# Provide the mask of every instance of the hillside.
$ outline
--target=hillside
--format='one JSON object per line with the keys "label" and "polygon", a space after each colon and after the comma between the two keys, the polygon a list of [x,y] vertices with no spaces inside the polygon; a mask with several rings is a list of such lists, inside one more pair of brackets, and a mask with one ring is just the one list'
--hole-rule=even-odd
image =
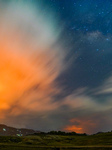
{"label": "hillside", "polygon": [[39,133],[39,131],[36,131],[31,129],[19,128],[10,127],[3,124],[0,124],[0,136],[24,136],[30,134]]}

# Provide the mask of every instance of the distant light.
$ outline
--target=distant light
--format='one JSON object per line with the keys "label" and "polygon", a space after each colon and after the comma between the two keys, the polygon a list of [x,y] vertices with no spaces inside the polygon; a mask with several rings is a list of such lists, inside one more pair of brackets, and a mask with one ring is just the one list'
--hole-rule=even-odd
{"label": "distant light", "polygon": [[6,131],[5,127],[4,129],[3,127],[3,131]]}
{"label": "distant light", "polygon": [[17,136],[20,136],[20,134],[17,134]]}
{"label": "distant light", "polygon": [[23,134],[15,134],[18,136],[23,136]]}

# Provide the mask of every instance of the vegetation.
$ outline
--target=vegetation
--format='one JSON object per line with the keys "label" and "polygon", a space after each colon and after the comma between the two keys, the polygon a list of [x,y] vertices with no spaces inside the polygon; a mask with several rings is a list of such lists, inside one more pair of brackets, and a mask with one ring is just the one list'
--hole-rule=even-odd
{"label": "vegetation", "polygon": [[112,132],[104,133],[100,133],[92,135],[81,134],[71,133],[66,133],[59,131],[60,132],[52,131],[48,133],[42,133],[31,135],[26,136],[22,137],[10,136],[0,136],[0,150],[10,149],[13,150],[20,150],[18,149],[25,150],[36,150],[38,146],[38,150],[45,150],[43,149],[50,150],[62,150],[66,149],[67,150],[74,149],[78,149],[82,150],[87,149],[96,149],[101,150],[108,149],[112,149]]}
{"label": "vegetation", "polygon": [[52,131],[45,133],[46,132],[35,133],[32,135],[40,135],[38,134],[43,135],[71,135],[84,136],[88,134],[85,133],[81,134],[74,132],[70,132],[56,131]]}

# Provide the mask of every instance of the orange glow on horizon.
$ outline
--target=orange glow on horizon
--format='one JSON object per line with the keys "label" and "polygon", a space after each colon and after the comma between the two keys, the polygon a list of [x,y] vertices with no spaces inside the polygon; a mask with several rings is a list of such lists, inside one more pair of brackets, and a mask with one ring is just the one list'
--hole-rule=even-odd
{"label": "orange glow on horizon", "polygon": [[[70,123],[71,124],[65,127],[64,128],[65,131],[73,132],[80,133],[86,133],[91,134],[92,130],[95,130],[93,129],[97,128],[98,124],[98,122],[96,122],[88,117],[84,117],[86,118],[73,118],[69,120]],[[92,117],[94,117],[93,115]]]}
{"label": "orange glow on horizon", "polygon": [[66,131],[70,132],[83,133],[83,129],[80,127],[78,127],[74,125],[69,125],[71,126],[67,126],[63,129]]}

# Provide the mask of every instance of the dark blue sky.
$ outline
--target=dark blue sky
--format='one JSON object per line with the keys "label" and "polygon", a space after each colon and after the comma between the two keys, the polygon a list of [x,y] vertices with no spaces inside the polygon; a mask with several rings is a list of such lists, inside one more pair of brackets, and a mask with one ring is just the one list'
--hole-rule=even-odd
{"label": "dark blue sky", "polygon": [[112,35],[112,3],[111,1],[99,0],[94,1],[92,0],[78,0],[80,1],[74,0],[67,1],[65,0],[62,1],[58,0],[54,0],[50,1],[47,1],[46,4],[49,8],[54,10],[57,16],[58,19],[59,17],[60,24],[64,25],[64,29],[62,37],[61,37],[66,44],[67,49],[70,50],[70,57],[74,55],[76,57],[69,68],[60,76],[60,82],[66,86],[67,86],[70,91],[80,87],[88,86],[90,88],[94,88],[102,84],[106,78],[107,78],[111,75],[112,57],[111,45]]}

